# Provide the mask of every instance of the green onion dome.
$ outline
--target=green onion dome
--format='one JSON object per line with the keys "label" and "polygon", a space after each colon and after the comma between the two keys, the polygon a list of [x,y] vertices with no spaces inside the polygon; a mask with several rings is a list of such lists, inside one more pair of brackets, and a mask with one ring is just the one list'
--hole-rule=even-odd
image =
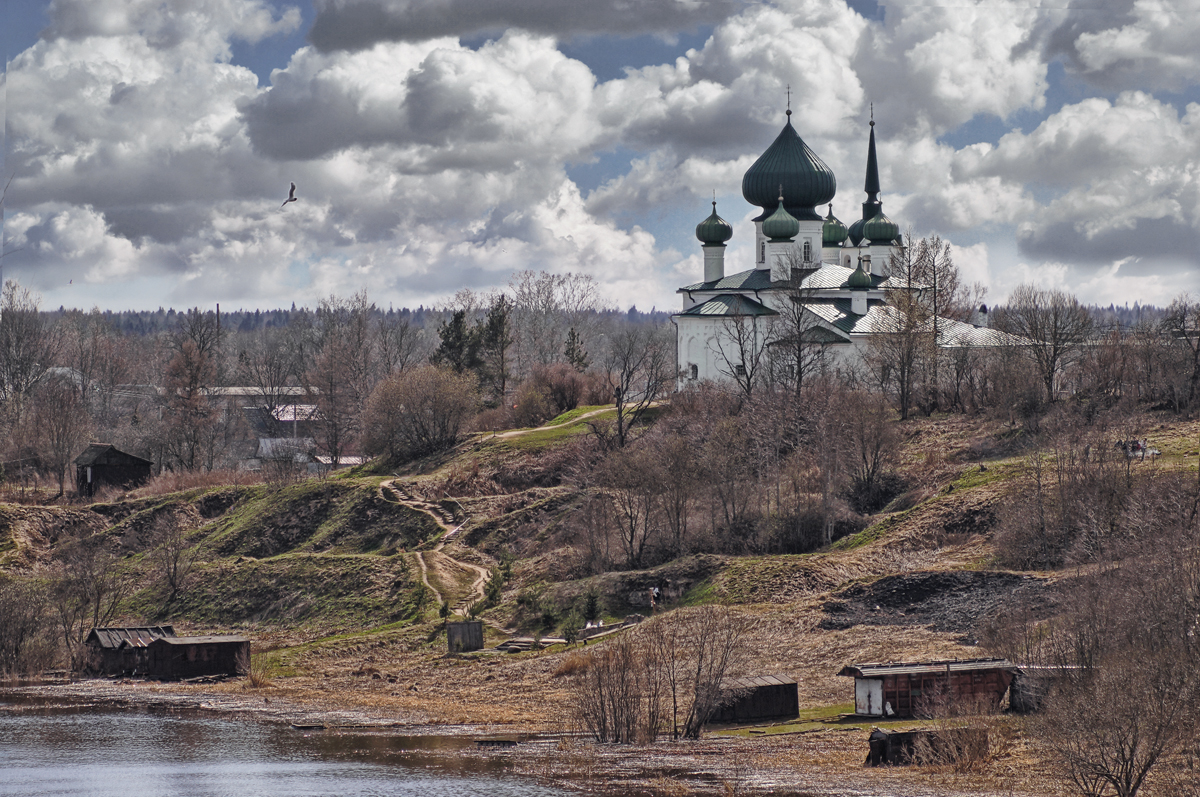
{"label": "green onion dome", "polygon": [[799,221],[789,213],[785,206],[783,196],[779,196],[777,209],[762,222],[762,231],[772,242],[792,241],[799,232],[800,228]]}
{"label": "green onion dome", "polygon": [[832,205],[829,205],[829,213],[824,222],[822,235],[823,245],[828,246],[835,246],[840,244],[845,241],[848,235],[847,228],[832,214]]}
{"label": "green onion dome", "polygon": [[873,285],[871,277],[863,268],[862,260],[860,259],[857,267],[847,280],[848,287],[852,290],[863,290],[870,289]]}
{"label": "green onion dome", "polygon": [[770,215],[780,185],[787,199],[787,210],[795,219],[822,220],[815,210],[816,205],[830,203],[836,192],[836,180],[832,171],[805,143],[791,126],[789,109],[787,123],[776,139],[745,173],[742,183],[742,195],[750,203],[763,209],[763,213],[753,221],[763,221]]}
{"label": "green onion dome", "polygon": [[858,246],[863,239],[863,228],[866,222],[866,219],[859,219],[850,226],[847,232],[848,238],[853,246]]}
{"label": "green onion dome", "polygon": [[698,240],[706,246],[722,245],[732,237],[733,233],[732,226],[718,215],[716,211],[716,202],[712,201],[713,210],[710,216],[697,225],[695,234]]}
{"label": "green onion dome", "polygon": [[862,236],[872,242],[892,242],[899,236],[899,227],[881,211],[864,224],[862,230]]}

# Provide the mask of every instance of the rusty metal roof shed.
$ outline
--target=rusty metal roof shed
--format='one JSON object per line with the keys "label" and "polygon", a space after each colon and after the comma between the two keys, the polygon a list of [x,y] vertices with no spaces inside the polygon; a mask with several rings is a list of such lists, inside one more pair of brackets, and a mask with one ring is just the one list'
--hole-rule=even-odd
{"label": "rusty metal roof shed", "polygon": [[902,663],[874,663],[847,665],[837,675],[842,676],[864,678],[881,678],[891,675],[935,674],[950,672],[965,672],[996,669],[1017,670],[1017,666],[1002,658],[983,658],[976,659]]}
{"label": "rusty metal roof shed", "polygon": [[88,645],[94,643],[103,649],[118,649],[122,647],[145,647],[158,638],[175,638],[175,632],[172,625],[136,627],[96,627],[90,631],[85,641]]}

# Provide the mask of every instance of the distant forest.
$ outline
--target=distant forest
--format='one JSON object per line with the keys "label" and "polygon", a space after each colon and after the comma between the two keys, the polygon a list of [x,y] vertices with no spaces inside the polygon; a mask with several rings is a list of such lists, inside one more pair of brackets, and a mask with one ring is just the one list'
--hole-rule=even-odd
{"label": "distant forest", "polygon": [[[160,308],[156,310],[99,311],[106,327],[127,336],[154,336],[175,331],[189,311]],[[297,306],[293,303],[290,309],[254,310],[220,310],[220,323],[223,331],[248,333],[271,328],[286,328],[294,321],[306,315],[319,315],[320,311]],[[446,316],[446,311],[420,306],[416,308],[382,309],[372,306],[373,320],[406,321],[413,329],[425,329],[435,325]],[[672,312],[654,309],[647,312],[640,311],[634,306],[627,311],[611,310],[595,311],[598,315],[609,318],[624,317],[628,322],[666,323]],[[46,317],[56,320],[74,311],[61,307],[56,310],[45,311]],[[213,311],[213,307],[197,308],[202,312]]]}

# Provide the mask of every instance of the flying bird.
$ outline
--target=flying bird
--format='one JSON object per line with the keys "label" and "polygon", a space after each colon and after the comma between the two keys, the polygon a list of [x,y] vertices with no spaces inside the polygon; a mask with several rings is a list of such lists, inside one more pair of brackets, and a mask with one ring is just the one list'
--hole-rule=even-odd
{"label": "flying bird", "polygon": [[288,197],[281,205],[281,208],[285,207],[288,203],[297,201],[297,197],[295,195],[296,189],[296,185],[293,181],[290,184],[290,189]]}

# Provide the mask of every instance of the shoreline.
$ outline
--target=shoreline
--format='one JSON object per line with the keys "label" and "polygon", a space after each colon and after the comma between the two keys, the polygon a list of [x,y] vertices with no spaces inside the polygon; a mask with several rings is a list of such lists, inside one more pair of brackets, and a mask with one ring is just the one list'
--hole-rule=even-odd
{"label": "shoreline", "polygon": [[[211,684],[195,685],[129,680],[87,679],[68,683],[0,685],[0,701],[33,707],[159,710],[210,713],[227,718],[290,725],[300,734],[373,735],[459,739],[463,746],[440,751],[433,756],[444,759],[446,768],[460,768],[469,760],[503,764],[511,774],[570,791],[620,795],[764,794],[822,797],[976,797],[1010,795],[1045,796],[1055,792],[1015,788],[1013,783],[983,783],[995,778],[914,767],[862,768],[860,753],[866,746],[858,733],[834,730],[812,733],[745,738],[709,737],[689,742],[660,741],[648,746],[599,745],[578,734],[490,724],[445,724],[407,721],[394,713],[341,705],[317,706],[282,695],[245,694],[213,689]],[[495,736],[521,739],[514,747],[494,747],[470,744],[473,739]],[[15,709],[12,704],[0,707],[0,713]]]}

